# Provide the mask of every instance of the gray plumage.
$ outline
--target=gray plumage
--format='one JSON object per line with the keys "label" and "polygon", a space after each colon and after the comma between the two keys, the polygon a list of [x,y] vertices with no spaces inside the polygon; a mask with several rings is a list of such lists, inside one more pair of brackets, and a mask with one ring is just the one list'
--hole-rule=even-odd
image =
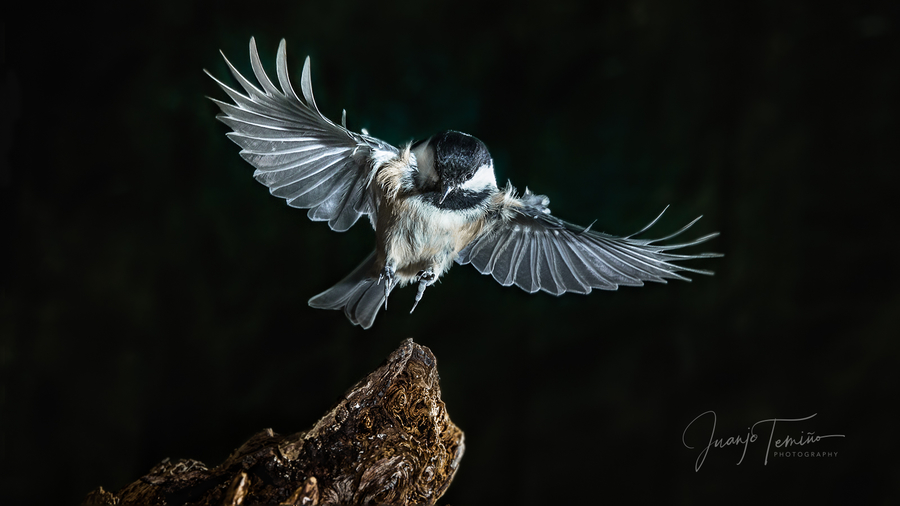
{"label": "gray plumage", "polygon": [[348,230],[360,216],[373,214],[373,203],[365,190],[369,183],[370,167],[367,161],[373,156],[395,156],[398,152],[397,148],[367,135],[354,133],[332,122],[318,111],[311,87],[309,57],[305,61],[301,81],[302,102],[295,93],[288,78],[284,39],[280,44],[276,63],[279,83],[283,91],[277,89],[264,72],[259,58],[255,40],[251,38],[250,47],[252,69],[263,90],[259,89],[243,77],[225,57],[226,62],[232,74],[248,95],[244,95],[229,87],[207,72],[234,101],[234,105],[213,99],[223,112],[216,117],[234,131],[226,135],[242,148],[240,155],[256,168],[253,178],[269,187],[272,195],[286,199],[289,206],[307,209],[309,218],[315,221],[327,221],[332,229],[340,232]]}
{"label": "gray plumage", "polygon": [[625,237],[616,237],[566,222],[551,215],[548,207],[549,201],[545,196],[534,195],[527,190],[522,199],[522,207],[488,233],[473,241],[459,253],[457,262],[464,265],[470,263],[482,274],[490,274],[503,286],[515,285],[531,293],[541,290],[554,295],[570,292],[589,294],[592,289],[615,290],[620,286],[642,286],[644,281],[664,282],[668,279],[691,280],[677,273],[681,271],[712,275],[712,271],[686,267],[670,263],[674,261],[718,257],[723,255],[714,253],[679,255],[666,252],[699,244],[720,234],[712,233],[686,243],[662,245],[656,243],[676,237],[696,223],[700,217],[669,236],[657,239],[637,239],[636,236],[646,231],[657,222],[665,211],[640,231]]}
{"label": "gray plumage", "polygon": [[[565,292],[588,293],[593,289],[614,290],[619,286],[640,286],[647,281],[666,283],[667,279],[690,280],[679,272],[711,275],[711,271],[681,266],[672,262],[722,256],[714,253],[675,254],[670,251],[700,244],[718,235],[714,233],[687,242],[665,245],[658,243],[677,237],[700,218],[662,239],[636,239],[660,219],[661,215],[641,231],[626,237],[616,237],[568,223],[551,215],[547,197],[527,192],[519,199],[510,185],[498,190],[493,174],[493,163],[485,150],[478,155],[489,162],[459,170],[443,166],[435,171],[434,149],[427,140],[421,148],[397,148],[366,133],[353,133],[346,128],[346,110],[340,126],[323,116],[316,105],[311,86],[309,57],[305,60],[300,81],[301,97],[296,94],[289,81],[284,39],[279,45],[276,66],[279,88],[271,82],[261,66],[255,40],[250,41],[251,66],[261,89],[244,78],[226,59],[229,69],[246,94],[237,91],[211,76],[235,103],[213,100],[223,112],[216,117],[234,130],[226,135],[242,148],[240,155],[256,168],[254,177],[291,206],[309,209],[308,217],[315,221],[327,221],[334,231],[345,231],[365,214],[374,228],[398,221],[385,217],[410,212],[422,223],[416,226],[404,221],[398,231],[379,229],[377,249],[340,283],[309,300],[311,307],[343,310],[351,322],[369,328],[394,287],[418,281],[417,303],[423,291],[445,272],[454,260],[460,264],[471,263],[480,273],[492,275],[503,286],[515,285],[531,293],[541,290],[558,296]],[[467,135],[449,131],[437,137],[477,147],[483,144]],[[448,239],[404,238],[413,230],[443,230]],[[436,244],[444,244],[442,253],[430,253]]]}
{"label": "gray plumage", "polygon": [[373,269],[375,261],[375,252],[372,252],[357,268],[341,281],[329,289],[317,295],[309,300],[309,305],[313,308],[343,310],[348,319],[355,325],[360,325],[364,328],[369,328],[373,323],[378,311],[384,303],[385,297],[382,287],[378,286],[377,279],[369,276]]}

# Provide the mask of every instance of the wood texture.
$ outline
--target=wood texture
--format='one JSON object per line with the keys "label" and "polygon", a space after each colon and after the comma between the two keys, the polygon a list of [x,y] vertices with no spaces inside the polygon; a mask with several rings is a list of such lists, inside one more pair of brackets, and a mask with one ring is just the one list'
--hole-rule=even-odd
{"label": "wood texture", "polygon": [[187,459],[176,461],[164,460],[143,477],[114,494],[99,487],[86,497],[83,504],[241,505],[246,504],[328,505],[335,504],[379,504],[402,505],[435,504],[448,488],[458,468],[464,449],[464,433],[450,420],[441,397],[435,357],[428,348],[407,339],[380,367],[350,389],[337,404],[308,431],[284,436],[267,429],[253,436],[217,467],[210,469],[201,462]]}

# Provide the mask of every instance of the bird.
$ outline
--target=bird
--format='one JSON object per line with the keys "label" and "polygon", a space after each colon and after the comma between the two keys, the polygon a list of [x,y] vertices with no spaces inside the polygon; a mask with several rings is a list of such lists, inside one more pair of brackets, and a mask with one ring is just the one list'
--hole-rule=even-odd
{"label": "bird", "polygon": [[551,214],[548,197],[527,189],[521,194],[508,182],[503,189],[497,185],[493,160],[485,144],[474,136],[451,129],[398,147],[370,135],[365,128],[356,133],[347,128],[345,109],[338,125],[321,113],[313,95],[309,56],[304,61],[298,95],[290,82],[285,40],[281,39],[276,56],[277,87],[263,69],[254,37],[250,39],[250,63],[258,86],[244,77],[220,50],[226,64],[243,93],[227,85],[204,69],[234,103],[208,97],[221,109],[216,118],[233,130],[225,135],[241,148],[240,156],[255,168],[253,177],[290,206],[307,210],[311,221],[324,221],[336,232],[345,232],[365,215],[376,233],[375,250],[341,281],[307,301],[312,308],[342,310],[351,323],[369,329],[383,306],[386,310],[392,290],[412,284],[418,286],[410,314],[425,294],[454,264],[470,264],[504,286],[515,285],[530,293],[543,291],[557,296],[567,292],[587,294],[594,289],[615,290],[620,286],[641,286],[647,281],[666,283],[667,279],[691,280],[681,272],[712,275],[712,271],[683,266],[672,262],[723,256],[717,253],[676,254],[670,251],[697,245],[719,236],[718,231],[686,242],[662,244],[689,229],[702,215],[670,235],[656,239],[638,239],[663,216],[668,206],[651,223],[635,233],[621,238],[567,222]]}

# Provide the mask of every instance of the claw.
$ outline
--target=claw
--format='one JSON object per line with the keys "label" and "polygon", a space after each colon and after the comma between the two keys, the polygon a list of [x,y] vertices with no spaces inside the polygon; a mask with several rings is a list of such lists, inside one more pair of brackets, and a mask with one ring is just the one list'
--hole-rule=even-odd
{"label": "claw", "polygon": [[384,303],[384,309],[387,310],[387,304],[389,296],[395,285],[395,271],[394,267],[390,265],[386,265],[379,275],[378,284],[380,284],[382,280],[385,280],[384,294],[385,298]]}
{"label": "claw", "polygon": [[437,277],[429,267],[429,269],[418,272],[419,279],[418,288],[414,304],[410,312],[412,314],[422,297],[426,288],[429,286],[433,285],[437,278]]}

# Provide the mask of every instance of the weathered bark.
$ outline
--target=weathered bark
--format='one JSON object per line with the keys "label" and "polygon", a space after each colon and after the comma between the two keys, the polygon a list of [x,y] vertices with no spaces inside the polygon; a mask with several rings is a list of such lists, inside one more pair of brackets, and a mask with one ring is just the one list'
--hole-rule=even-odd
{"label": "weathered bark", "polygon": [[237,505],[242,504],[386,504],[399,505],[434,504],[444,493],[454,477],[464,450],[463,432],[450,421],[441,398],[435,357],[430,350],[407,339],[388,358],[384,364],[349,390],[339,402],[308,431],[284,436],[267,429],[253,436],[217,467],[210,469],[200,462],[186,459],[175,462],[166,459],[143,477],[114,494],[99,488],[88,495],[83,504]]}

